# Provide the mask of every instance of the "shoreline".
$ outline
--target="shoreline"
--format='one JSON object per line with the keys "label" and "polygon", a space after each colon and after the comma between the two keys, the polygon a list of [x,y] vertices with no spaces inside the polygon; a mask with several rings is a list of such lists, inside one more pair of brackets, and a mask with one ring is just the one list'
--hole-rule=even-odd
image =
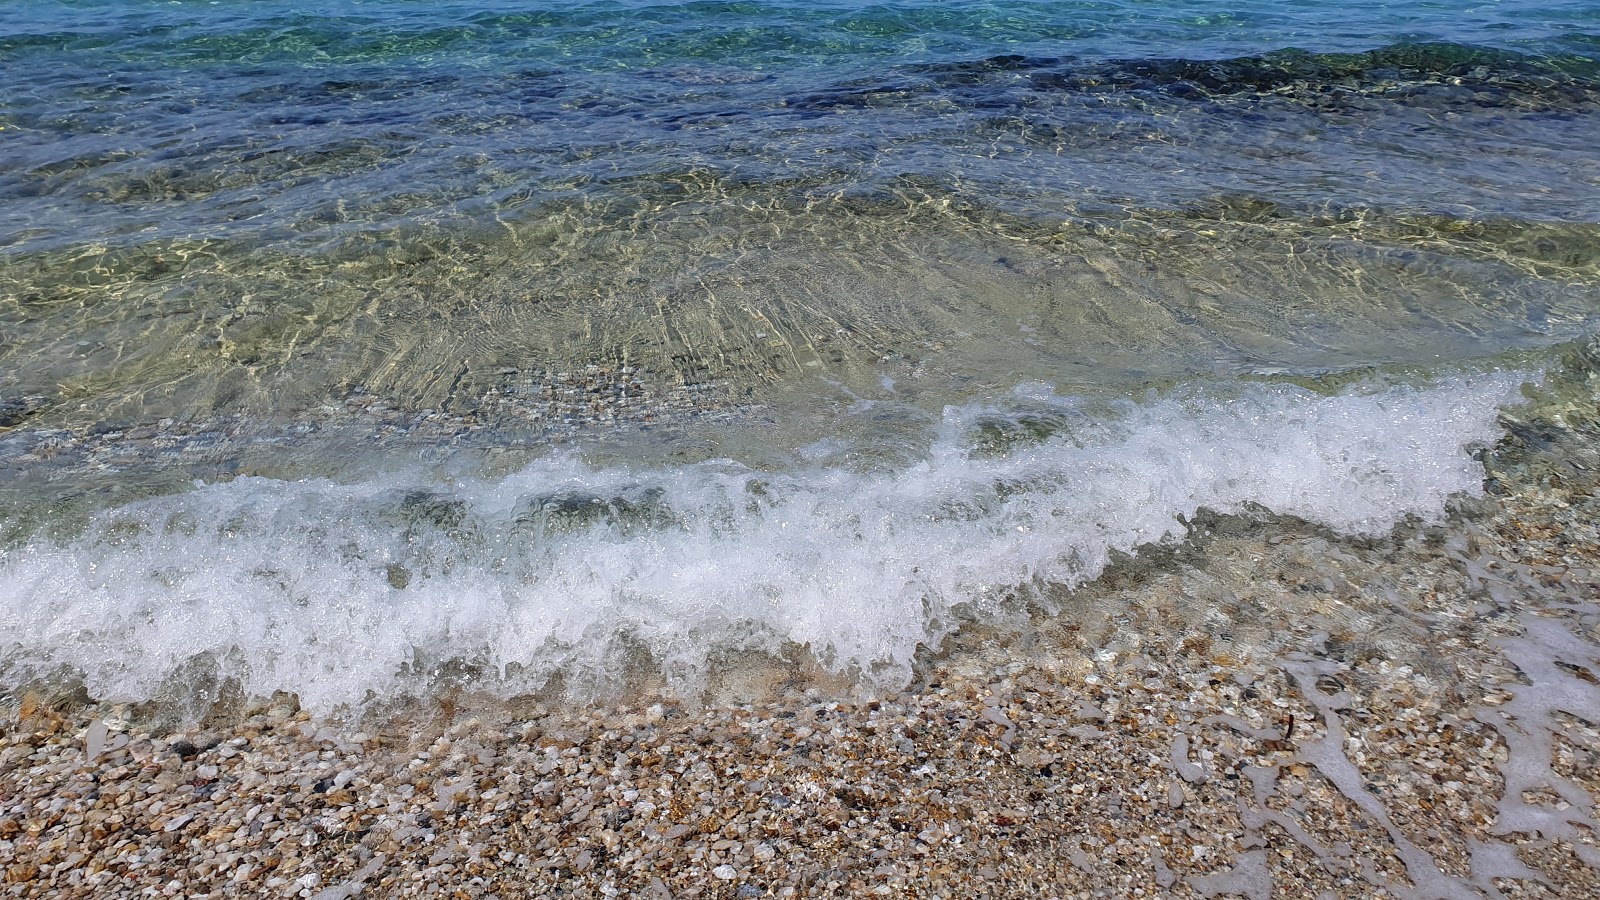
{"label": "shoreline", "polygon": [[924,661],[916,683],[894,696],[842,701],[841,691],[758,672],[703,707],[653,698],[576,710],[545,702],[447,695],[404,716],[343,722],[316,719],[281,698],[232,718],[169,733],[128,718],[131,708],[20,698],[0,717],[0,860],[4,896],[534,897],[1013,896],[1578,896],[1600,892],[1600,730],[1580,714],[1599,708],[1600,506],[1592,473],[1580,477],[1484,499],[1452,527],[1404,529],[1360,548],[1294,522],[1200,522],[1190,543],[1133,560],[1063,599],[1060,611],[1019,627],[967,627]]}
{"label": "shoreline", "polygon": [[0,30],[11,90],[1,103],[0,382],[0,899],[1028,898],[1600,900],[1600,161],[1600,23],[1595,4],[1269,6],[1216,16],[1194,4],[877,4],[498,4],[361,0],[360,9],[22,0]]}

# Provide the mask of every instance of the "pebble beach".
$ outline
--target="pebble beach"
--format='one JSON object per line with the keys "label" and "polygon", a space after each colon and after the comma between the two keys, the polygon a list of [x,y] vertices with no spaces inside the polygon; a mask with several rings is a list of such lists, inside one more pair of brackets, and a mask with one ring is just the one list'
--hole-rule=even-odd
{"label": "pebble beach", "polygon": [[8,0],[0,29],[0,802],[0,898],[648,898],[1174,898],[1600,899],[1600,23],[1594,0],[1290,3],[1279,0],[760,0]]}
{"label": "pebble beach", "polygon": [[902,693],[868,698],[775,660],[731,664],[697,701],[650,695],[584,702],[556,696],[497,699],[457,689],[404,708],[346,718],[312,717],[287,694],[182,723],[147,705],[93,705],[80,693],[28,693],[7,704],[0,741],[0,891],[11,897],[857,897],[1584,897],[1600,892],[1595,803],[1600,791],[1600,644],[1600,498],[1577,456],[1554,478],[1536,462],[1460,512],[1451,528],[1404,529],[1360,549],[1296,522],[1201,522],[1185,546],[1127,563],[1069,597],[1056,615],[961,630]]}

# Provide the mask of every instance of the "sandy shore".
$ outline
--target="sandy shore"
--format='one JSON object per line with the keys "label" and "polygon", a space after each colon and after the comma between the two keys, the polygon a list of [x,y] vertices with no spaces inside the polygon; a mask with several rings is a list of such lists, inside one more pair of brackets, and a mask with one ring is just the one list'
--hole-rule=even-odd
{"label": "sandy shore", "polygon": [[16,897],[672,897],[863,896],[924,897],[1600,897],[1600,686],[1600,506],[1593,479],[1570,467],[1480,502],[1451,527],[1408,529],[1385,541],[1346,542],[1299,523],[1203,522],[1184,548],[1142,556],[1017,627],[971,627],[925,665],[917,683],[899,695],[863,700],[775,665],[725,673],[699,707],[654,697],[592,706],[454,695],[407,714],[319,722],[285,698],[173,731],[145,708],[113,707],[50,694],[12,698],[0,737],[0,895]]}

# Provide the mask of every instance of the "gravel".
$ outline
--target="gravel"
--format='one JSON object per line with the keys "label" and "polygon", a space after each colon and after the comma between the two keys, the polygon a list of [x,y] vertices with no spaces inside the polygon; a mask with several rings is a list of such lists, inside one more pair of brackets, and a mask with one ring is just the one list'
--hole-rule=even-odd
{"label": "gravel", "polygon": [[15,697],[0,720],[0,895],[11,897],[730,897],[1135,897],[1599,896],[1600,696],[1600,502],[1589,481],[1509,492],[1455,525],[1355,547],[1291,522],[1215,529],[1189,548],[1202,562],[1158,558],[1130,564],[1019,627],[969,627],[926,661],[916,682],[900,694],[863,698],[821,683],[774,683],[743,697],[710,692],[703,705],[658,695],[595,702],[457,695],[382,713],[318,720],[283,696],[174,732],[144,708],[46,694]]}

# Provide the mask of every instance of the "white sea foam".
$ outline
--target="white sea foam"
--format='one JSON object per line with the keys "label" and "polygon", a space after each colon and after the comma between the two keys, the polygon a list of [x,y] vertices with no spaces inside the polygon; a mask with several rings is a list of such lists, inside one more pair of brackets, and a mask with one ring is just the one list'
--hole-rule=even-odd
{"label": "white sea foam", "polygon": [[[85,674],[90,692],[105,699],[143,699],[196,656],[239,679],[251,695],[287,688],[314,710],[393,695],[441,660],[466,659],[494,673],[518,672],[519,688],[558,670],[580,680],[619,664],[622,645],[643,646],[666,675],[693,689],[711,657],[729,649],[805,644],[825,663],[883,684],[905,679],[918,644],[937,644],[962,615],[984,616],[1013,588],[1043,582],[1077,584],[1100,575],[1113,553],[1183,537],[1182,521],[1202,508],[1233,514],[1258,506],[1356,534],[1382,533],[1407,515],[1438,520],[1452,495],[1480,491],[1483,471],[1469,451],[1497,437],[1496,409],[1515,399],[1524,375],[1501,373],[1448,379],[1427,387],[1366,385],[1332,397],[1280,383],[1190,390],[1099,411],[1032,386],[999,404],[950,408],[920,461],[889,473],[862,473],[804,457],[787,473],[759,472],[726,460],[654,470],[595,469],[572,455],[554,455],[506,478],[441,484],[241,478],[104,512],[83,536],[63,544],[39,538],[0,557],[0,643],[12,677],[68,666]],[[1030,435],[997,452],[994,435]]]}

